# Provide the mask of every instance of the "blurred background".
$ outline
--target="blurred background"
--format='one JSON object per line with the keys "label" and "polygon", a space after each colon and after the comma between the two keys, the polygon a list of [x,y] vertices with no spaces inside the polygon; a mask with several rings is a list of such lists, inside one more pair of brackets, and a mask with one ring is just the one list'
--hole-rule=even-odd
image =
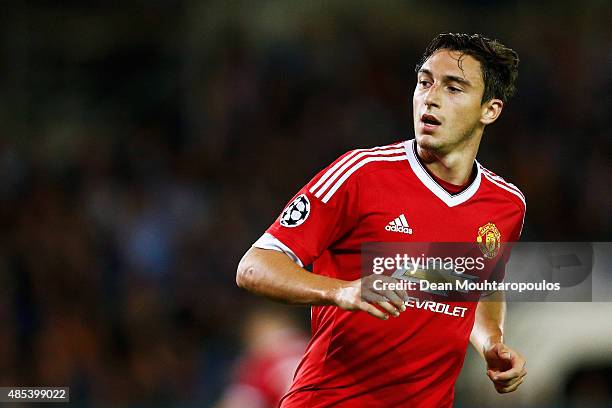
{"label": "blurred background", "polygon": [[[3,2],[0,14],[0,216],[0,386],[53,385],[71,387],[73,407],[268,407],[283,391],[308,338],[309,309],[277,306],[237,289],[233,278],[240,257],[277,216],[291,196],[317,172],[345,151],[412,138],[411,98],[415,83],[414,67],[429,40],[440,31],[481,32],[516,49],[521,59],[518,93],[497,123],[486,130],[478,161],[520,187],[527,197],[528,209],[523,241],[610,241],[612,227],[610,190],[612,141],[609,130],[612,88],[612,5],[606,0],[535,2],[470,0],[466,1],[189,1],[51,2],[30,0]],[[508,343],[526,354],[531,370],[526,383],[515,395],[498,397],[486,378],[482,364],[471,352],[457,387],[456,407],[612,407],[612,336],[610,303],[534,304],[509,305]]]}

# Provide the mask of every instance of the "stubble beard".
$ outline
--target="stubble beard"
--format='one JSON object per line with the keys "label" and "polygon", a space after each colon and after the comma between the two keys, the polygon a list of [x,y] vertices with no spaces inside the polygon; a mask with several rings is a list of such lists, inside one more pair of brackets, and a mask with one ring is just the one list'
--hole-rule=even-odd
{"label": "stubble beard", "polygon": [[436,156],[441,156],[446,155],[466,145],[476,137],[478,124],[475,124],[460,135],[456,137],[437,137],[434,135],[429,135],[427,134],[420,138],[420,142],[417,137],[417,143],[420,148]]}

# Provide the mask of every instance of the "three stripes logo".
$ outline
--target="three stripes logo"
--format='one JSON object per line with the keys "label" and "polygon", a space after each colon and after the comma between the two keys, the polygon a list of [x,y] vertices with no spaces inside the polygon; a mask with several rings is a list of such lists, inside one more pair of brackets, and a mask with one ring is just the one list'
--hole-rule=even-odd
{"label": "three stripes logo", "polygon": [[387,225],[385,226],[385,230],[393,232],[398,232],[408,234],[412,234],[413,232],[412,228],[410,228],[408,224],[404,214],[402,214],[396,218]]}
{"label": "three stripes logo", "polygon": [[330,166],[327,170],[309,190],[314,196],[326,204],[351,175],[367,164],[372,163],[402,161],[407,159],[405,148],[402,141],[395,144],[367,149],[356,149],[347,154],[341,159],[335,162],[333,166]]}

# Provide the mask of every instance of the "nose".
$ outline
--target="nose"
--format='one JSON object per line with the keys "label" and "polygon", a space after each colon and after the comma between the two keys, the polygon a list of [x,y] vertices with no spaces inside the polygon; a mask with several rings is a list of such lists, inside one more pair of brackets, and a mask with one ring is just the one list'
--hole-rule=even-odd
{"label": "nose", "polygon": [[434,83],[430,86],[425,95],[424,102],[426,106],[431,107],[435,107],[439,108],[440,107],[439,102],[438,85]]}

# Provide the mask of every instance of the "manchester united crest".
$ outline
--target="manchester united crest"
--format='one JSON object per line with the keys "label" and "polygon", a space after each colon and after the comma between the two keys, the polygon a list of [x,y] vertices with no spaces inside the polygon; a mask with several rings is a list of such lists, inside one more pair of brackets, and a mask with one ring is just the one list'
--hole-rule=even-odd
{"label": "manchester united crest", "polygon": [[477,236],[476,240],[485,258],[491,259],[495,257],[499,252],[501,241],[501,235],[498,229],[495,224],[490,222],[485,225],[480,227],[479,227]]}

